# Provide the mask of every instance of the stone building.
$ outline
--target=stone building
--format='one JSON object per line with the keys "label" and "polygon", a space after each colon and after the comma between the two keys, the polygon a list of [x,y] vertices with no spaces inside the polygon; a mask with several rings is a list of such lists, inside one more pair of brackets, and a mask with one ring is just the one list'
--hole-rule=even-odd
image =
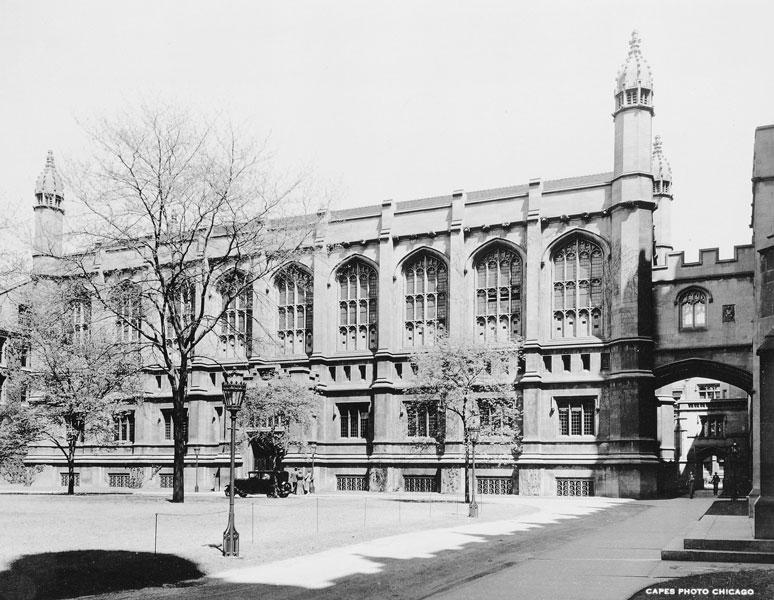
{"label": "stone building", "polygon": [[[411,353],[431,344],[441,329],[454,340],[502,341],[523,340],[524,367],[514,383],[523,409],[523,447],[516,461],[504,449],[481,443],[478,472],[481,491],[538,495],[589,494],[645,498],[657,494],[663,464],[684,459],[675,448],[674,425],[684,412],[671,393],[657,397],[654,390],[695,376],[722,380],[748,393],[752,390],[753,247],[737,247],[734,260],[719,260],[717,250],[702,251],[699,263],[687,263],[671,244],[672,176],[659,139],[653,142],[654,90],[652,74],[634,34],[613,93],[613,165],[607,172],[549,181],[538,179],[510,187],[468,192],[461,190],[429,198],[378,204],[326,213],[315,231],[314,249],[257,284],[248,303],[239,308],[273,334],[264,338],[247,328],[241,333],[240,351],[228,363],[251,371],[277,367],[314,378],[323,398],[311,439],[316,442],[315,477],[317,490],[358,489],[456,492],[460,487],[463,452],[458,424],[449,420],[440,452],[432,435],[438,419],[414,407],[406,390],[414,384],[408,360]],[[164,378],[149,369],[145,402],[126,415],[112,447],[86,445],[78,460],[81,485],[122,486],[131,469],[144,469],[146,486],[171,485],[171,399]],[[226,428],[220,393],[221,374],[210,361],[195,363],[188,409],[187,486],[217,487],[219,472],[227,465]],[[65,203],[52,158],[37,183],[35,211],[37,259],[60,252]],[[50,447],[31,447],[28,462],[47,466],[38,483],[52,486],[60,476],[62,463]],[[123,260],[119,253],[102,255],[98,267],[109,281]],[[261,467],[265,458],[247,447],[240,448],[243,472]],[[311,454],[289,454],[287,464],[311,467]]]}

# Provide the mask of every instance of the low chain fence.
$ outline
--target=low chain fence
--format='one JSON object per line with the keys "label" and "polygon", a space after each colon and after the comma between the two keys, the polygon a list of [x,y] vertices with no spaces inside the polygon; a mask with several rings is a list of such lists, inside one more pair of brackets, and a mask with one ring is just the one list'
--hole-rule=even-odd
{"label": "low chain fence", "polygon": [[[240,534],[241,554],[269,545],[284,544],[302,544],[320,537],[360,537],[365,532],[388,535],[413,528],[429,528],[468,524],[468,504],[459,496],[410,495],[383,497],[367,494],[311,495],[285,498],[252,497],[235,499],[235,527]],[[201,508],[201,505],[185,505],[182,510],[157,512],[153,516],[153,548],[155,553],[173,552],[183,547],[208,547],[221,549],[223,533],[228,523],[228,501],[224,498],[223,508],[209,510],[185,510]],[[484,516],[490,506],[478,499],[479,516]]]}

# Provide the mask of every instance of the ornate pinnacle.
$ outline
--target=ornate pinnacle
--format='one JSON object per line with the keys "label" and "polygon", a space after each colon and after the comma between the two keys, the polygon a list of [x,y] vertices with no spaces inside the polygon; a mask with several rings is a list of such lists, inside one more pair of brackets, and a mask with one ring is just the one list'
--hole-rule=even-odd
{"label": "ornate pinnacle", "polygon": [[662,142],[661,137],[660,135],[656,135],[654,139],[653,146],[653,152],[654,156],[657,155],[661,155],[662,153]]}
{"label": "ornate pinnacle", "polygon": [[641,39],[637,30],[633,30],[629,44],[629,56],[640,54]]}

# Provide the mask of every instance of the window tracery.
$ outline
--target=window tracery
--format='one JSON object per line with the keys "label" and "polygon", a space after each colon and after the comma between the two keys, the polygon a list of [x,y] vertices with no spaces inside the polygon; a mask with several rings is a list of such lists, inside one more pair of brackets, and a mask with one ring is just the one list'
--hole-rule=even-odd
{"label": "window tracery", "polygon": [[603,293],[604,274],[603,253],[600,247],[586,239],[576,237],[555,252],[553,256],[553,305],[554,337],[559,338],[596,336],[602,337]]}
{"label": "window tracery", "polygon": [[377,343],[378,299],[377,301],[378,286],[376,270],[361,260],[353,259],[338,269],[336,278],[339,286],[339,347],[340,351],[377,350]]}
{"label": "window tracery", "polygon": [[278,321],[277,334],[278,341],[281,352],[288,355],[305,353],[309,355],[312,351],[313,296],[312,276],[307,272],[296,267],[290,267],[283,270],[275,279],[275,286],[277,290]]}
{"label": "window tracery", "polygon": [[521,335],[522,327],[521,321],[522,307],[521,295],[522,285],[522,260],[518,253],[512,250],[498,246],[480,256],[474,265],[475,272],[476,306],[476,322],[477,340],[481,343],[514,341]]}
{"label": "window tracery", "polygon": [[448,307],[448,271],[446,265],[441,259],[429,254],[422,254],[407,264],[404,270],[405,294],[404,345],[410,347],[433,346],[438,337],[446,331]]}

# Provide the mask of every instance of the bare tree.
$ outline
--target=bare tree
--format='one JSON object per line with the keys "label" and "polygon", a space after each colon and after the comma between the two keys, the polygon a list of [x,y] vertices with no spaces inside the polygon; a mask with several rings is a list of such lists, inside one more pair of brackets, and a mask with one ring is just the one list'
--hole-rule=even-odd
{"label": "bare tree", "polygon": [[70,270],[84,277],[99,305],[113,315],[122,334],[144,347],[145,367],[160,369],[172,389],[174,451],[173,502],[184,502],[185,414],[190,371],[194,357],[233,365],[251,355],[253,284],[305,248],[317,216],[291,216],[308,214],[303,177],[287,179],[272,173],[266,150],[253,143],[242,143],[233,128],[199,121],[177,111],[145,108],[113,121],[103,121],[89,130],[95,150],[93,158],[74,181],[77,195],[89,214],[89,228],[76,232],[77,245],[86,251],[66,257]]}
{"label": "bare tree", "polygon": [[7,343],[6,355],[10,373],[6,382],[6,400],[0,415],[0,446],[23,448],[33,442],[48,441],[61,451],[65,458],[68,470],[68,494],[74,494],[76,449],[85,440],[100,442],[110,441],[114,430],[114,419],[119,411],[141,401],[141,362],[136,348],[115,341],[112,330],[106,332],[101,323],[92,320],[90,299],[83,286],[73,281],[38,280],[32,282],[21,296],[25,301],[19,305],[21,320],[17,334]]}
{"label": "bare tree", "polygon": [[507,445],[513,454],[520,446],[521,409],[515,389],[522,358],[521,342],[502,345],[482,345],[452,342],[445,336],[433,346],[414,353],[410,358],[415,384],[405,392],[410,396],[409,420],[413,415],[413,411],[421,410],[437,421],[436,436],[439,443],[444,444],[447,419],[456,419],[460,425],[464,443],[465,479],[465,501],[470,501],[470,431],[472,426],[479,426],[482,440]]}
{"label": "bare tree", "polygon": [[272,469],[279,468],[285,456],[292,446],[302,447],[306,445],[311,427],[319,409],[319,395],[315,390],[313,381],[308,377],[296,377],[275,369],[266,379],[259,379],[248,386],[245,398],[244,408],[241,414],[241,424],[249,442],[258,446],[259,450],[272,460]]}

